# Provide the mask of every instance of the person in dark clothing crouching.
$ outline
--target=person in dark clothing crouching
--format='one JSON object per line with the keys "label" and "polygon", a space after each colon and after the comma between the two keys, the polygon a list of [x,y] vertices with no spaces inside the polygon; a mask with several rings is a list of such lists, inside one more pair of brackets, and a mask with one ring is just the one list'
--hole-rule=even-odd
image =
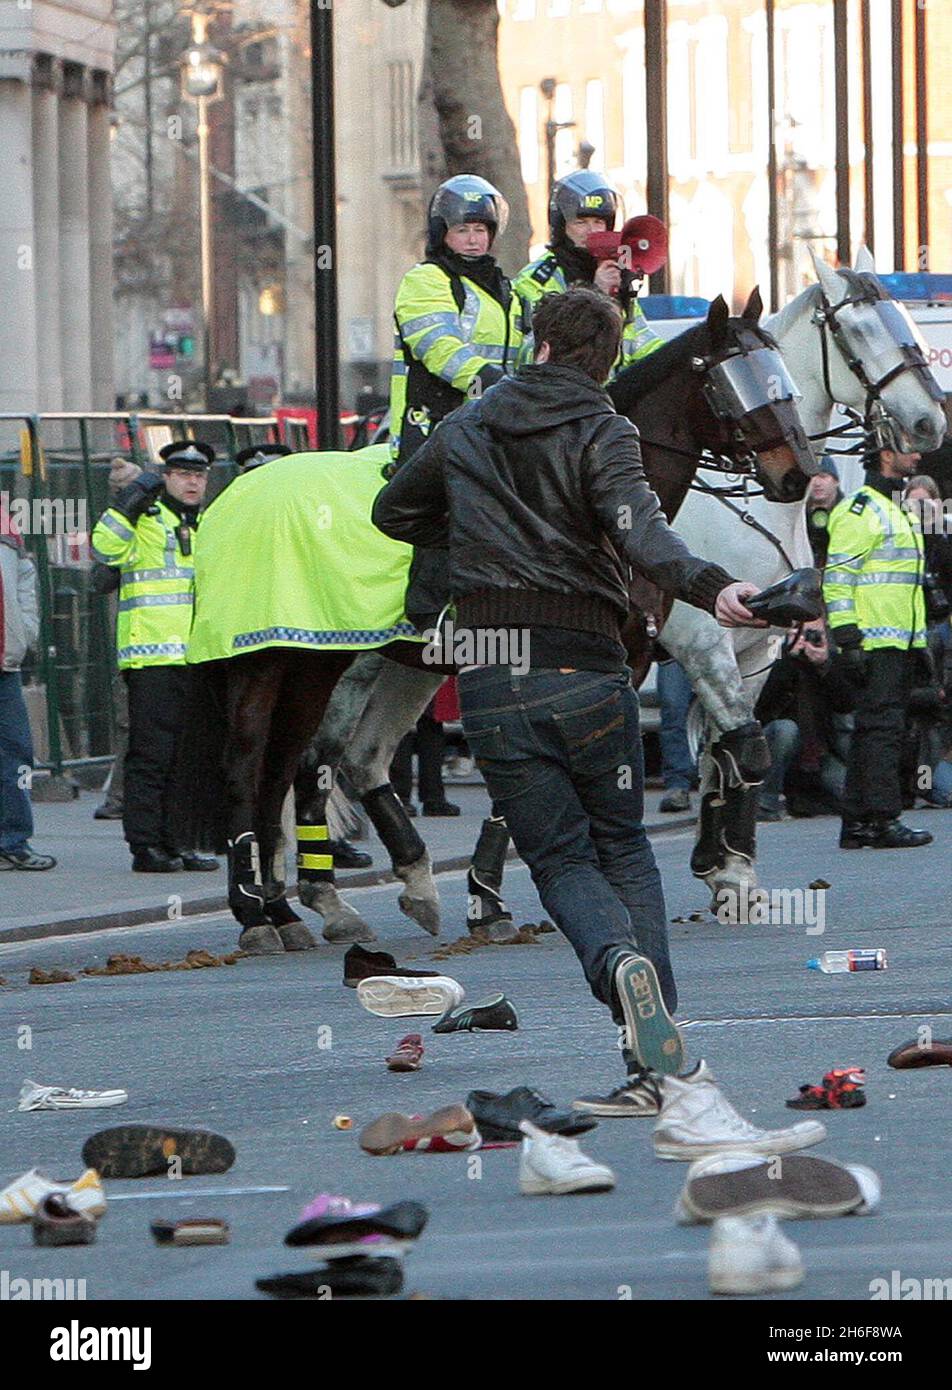
{"label": "person in dark clothing crouching", "polygon": [[660,1100],[654,1072],[673,1076],[681,1067],[684,1045],[671,1017],[677,998],[668,949],[666,912],[660,876],[643,825],[643,768],[637,704],[619,633],[629,609],[627,566],[730,627],[755,623],[744,602],[757,588],[692,555],[669,527],[644,474],[635,426],[615,412],[604,386],[618,352],[622,318],[608,297],[586,286],[543,298],[534,314],[535,361],[452,413],[377,496],[372,519],[388,536],[417,545],[449,547],[451,589],[457,608],[455,635],[463,725],[471,750],[549,914],[574,947],[593,993],[624,1029],[630,1106],[610,1113],[656,1113]]}

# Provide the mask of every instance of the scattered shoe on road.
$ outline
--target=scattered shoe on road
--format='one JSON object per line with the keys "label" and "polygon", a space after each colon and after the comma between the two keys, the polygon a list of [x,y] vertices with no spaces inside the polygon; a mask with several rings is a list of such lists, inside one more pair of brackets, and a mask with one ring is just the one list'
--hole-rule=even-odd
{"label": "scattered shoe on road", "polygon": [[660,1114],[662,1097],[661,1078],[648,1070],[640,1069],[627,1077],[626,1081],[605,1095],[590,1094],[581,1096],[572,1102],[573,1110],[600,1117],[620,1118],[627,1117],[651,1117]]}
{"label": "scattered shoe on road", "polygon": [[431,1031],[443,1034],[462,1031],[517,1031],[519,1019],[511,1002],[503,993],[498,993],[472,1004],[451,1008],[433,1026]]}
{"label": "scattered shoe on road", "polygon": [[408,1242],[417,1239],[424,1229],[428,1219],[428,1211],[422,1204],[411,1201],[398,1202],[385,1207],[372,1203],[356,1203],[347,1197],[321,1193],[303,1209],[296,1224],[285,1237],[285,1244],[294,1247],[321,1247],[321,1255],[342,1254],[341,1246],[355,1243],[370,1237],[386,1237],[397,1241]]}
{"label": "scattered shoe on road", "polygon": [[96,1241],[97,1219],[87,1211],[79,1211],[71,1205],[67,1195],[53,1192],[42,1199],[34,1212],[32,1220],[33,1241],[36,1246],[55,1247],[92,1244]]}
{"label": "scattered shoe on road", "polygon": [[526,1195],[562,1195],[610,1191],[615,1187],[615,1175],[610,1168],[591,1159],[581,1151],[578,1141],[564,1136],[550,1134],[528,1121],[522,1121],[519,1127],[524,1138],[521,1145],[519,1171],[519,1184],[521,1192]]}
{"label": "scattered shoe on road", "polygon": [[443,1153],[471,1151],[480,1147],[481,1137],[472,1114],[466,1106],[455,1104],[437,1110],[427,1117],[393,1112],[382,1115],[365,1127],[358,1138],[361,1148],[373,1155],[388,1155],[400,1152],[436,1152]]}
{"label": "scattered shoe on road", "polygon": [[74,1182],[52,1180],[34,1168],[16,1179],[0,1192],[0,1224],[12,1224],[31,1220],[35,1212],[44,1199],[55,1194],[68,1199],[73,1210],[99,1219],[106,1211],[106,1200],[99,1173],[90,1167]]}
{"label": "scattered shoe on road", "polygon": [[362,979],[382,976],[404,978],[441,978],[440,972],[404,968],[398,967],[394,957],[388,953],[368,951],[359,945],[354,945],[346,953],[344,959],[343,984],[350,988],[355,988]]}
{"label": "scattered shoe on road", "polygon": [[313,1299],[326,1300],[330,1298],[388,1296],[400,1293],[403,1287],[403,1263],[401,1259],[385,1256],[363,1256],[338,1260],[316,1270],[272,1276],[255,1280],[257,1289],[274,1297],[289,1299]]}
{"label": "scattered shoe on road", "polygon": [[897,1069],[914,1069],[942,1065],[952,1065],[952,1038],[948,1039],[933,1039],[923,1042],[916,1039],[905,1042],[891,1052],[887,1058],[888,1066]]}
{"label": "scattered shoe on road", "polygon": [[801,1110],[828,1110],[858,1108],[866,1105],[865,1080],[865,1069],[856,1067],[834,1068],[824,1075],[819,1085],[804,1084],[799,1087],[799,1095],[786,1101],[786,1107]]}
{"label": "scattered shoe on road", "polygon": [[674,1213],[679,1224],[704,1224],[726,1215],[750,1215],[766,1212],[788,1219],[829,1218],[851,1214],[866,1215],[877,1208],[882,1190],[878,1175],[862,1165],[845,1165],[813,1155],[793,1154],[768,1158],[741,1150],[714,1155],[696,1161],[689,1169]]}
{"label": "scattered shoe on road", "polygon": [[463,1002],[464,988],[450,977],[439,975],[416,975],[410,976],[386,975],[365,978],[357,983],[357,997],[362,1006],[371,1013],[382,1017],[439,1016]]}
{"label": "scattered shoe on road", "polygon": [[595,1118],[573,1111],[559,1110],[551,1100],[539,1092],[526,1086],[520,1086],[503,1095],[481,1090],[470,1091],[465,1104],[472,1115],[484,1141],[520,1142],[522,1138],[521,1123],[528,1120],[546,1133],[572,1136],[588,1132],[597,1126]]}
{"label": "scattered shoe on road", "polygon": [[226,1221],[216,1218],[205,1219],[191,1218],[177,1221],[159,1220],[151,1223],[151,1232],[157,1244],[165,1246],[177,1246],[181,1247],[207,1245],[223,1245],[229,1243],[230,1229]]}
{"label": "scattered shoe on road", "polygon": [[775,1155],[801,1149],[822,1141],[827,1136],[823,1124],[816,1120],[802,1121],[781,1130],[761,1130],[744,1119],[730,1104],[714,1082],[713,1073],[702,1060],[691,1073],[682,1077],[665,1076],[663,1084],[663,1104],[654,1129],[654,1148],[657,1156],[664,1159],[689,1160],[726,1151],[744,1150],[760,1154]]}
{"label": "scattered shoe on road", "polygon": [[402,1039],[393,1052],[386,1060],[388,1070],[396,1072],[412,1072],[420,1069],[424,1053],[424,1049],[421,1034],[409,1034]]}
{"label": "scattered shoe on road", "polygon": [[782,1233],[776,1216],[769,1213],[750,1217],[725,1217],[714,1222],[711,1232],[708,1263],[709,1287],[712,1293],[724,1295],[759,1294],[789,1290],[801,1284],[804,1278],[804,1267],[797,1245]]}
{"label": "scattered shoe on road", "polygon": [[119,1089],[98,1091],[42,1085],[27,1079],[22,1085],[18,1107],[19,1111],[87,1109],[113,1107],[127,1102],[129,1096],[125,1090]]}
{"label": "scattered shoe on road", "polygon": [[174,1161],[179,1163],[178,1172],[185,1176],[228,1172],[235,1160],[235,1149],[226,1138],[206,1130],[170,1128],[140,1124],[131,1124],[103,1130],[92,1135],[83,1145],[83,1160],[90,1167],[96,1169],[103,1178],[135,1178],[159,1174],[167,1176]]}

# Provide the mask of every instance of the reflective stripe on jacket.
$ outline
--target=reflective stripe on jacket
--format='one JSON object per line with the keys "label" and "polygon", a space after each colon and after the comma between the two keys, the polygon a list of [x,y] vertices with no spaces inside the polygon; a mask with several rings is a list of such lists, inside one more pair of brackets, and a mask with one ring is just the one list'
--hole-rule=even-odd
{"label": "reflective stripe on jacket", "polygon": [[832,629],[854,625],[862,631],[864,649],[924,647],[926,643],[924,597],[922,583],[924,565],[922,536],[917,522],[896,503],[873,488],[866,487],[842,500],[830,514],[829,545],[823,592]]}
{"label": "reflective stripe on jacket", "polygon": [[[194,554],[183,555],[176,529],[182,524],[176,514],[158,500],[156,514],[143,514],[134,527],[122,513],[111,507],[102,515],[91,536],[91,550],[96,560],[120,569],[120,581],[116,640],[119,669],[184,664],[192,618],[194,595]],[[193,550],[196,542],[196,531],[191,532]]]}
{"label": "reflective stripe on jacket", "polygon": [[[549,250],[542,256],[525,266],[513,280],[514,289],[532,309],[546,293],[563,292],[569,287],[565,275],[554,254]],[[663,345],[664,340],[650,327],[634,295],[630,302],[624,325],[620,352],[611,375],[610,380],[621,370],[636,361],[649,355]],[[520,352],[519,365],[533,361],[535,347],[532,332],[527,330]]]}
{"label": "reflective stripe on jacket", "polygon": [[398,289],[395,306],[395,341],[390,393],[390,432],[392,457],[397,459],[405,416],[411,413],[421,436],[426,438],[432,426],[461,403],[482,369],[491,365],[506,374],[514,370],[523,334],[523,303],[512,293],[508,314],[501,303],[480,286],[462,275],[456,281],[462,289],[462,304],[458,306],[451,277],[438,264],[420,263],[405,274]]}

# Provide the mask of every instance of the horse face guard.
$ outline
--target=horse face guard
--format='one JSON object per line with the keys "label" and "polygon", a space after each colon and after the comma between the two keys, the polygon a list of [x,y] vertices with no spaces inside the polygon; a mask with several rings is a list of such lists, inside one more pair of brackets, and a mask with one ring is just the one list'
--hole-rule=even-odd
{"label": "horse face guard", "polygon": [[[814,313],[814,322],[827,328],[854,376],[859,380],[867,394],[866,413],[868,417],[872,405],[880,400],[883,388],[905,372],[916,374],[932,400],[942,405],[945,396],[929,368],[926,344],[905,306],[889,297],[876,279],[868,274],[850,276],[858,291],[831,305],[821,286],[821,302]],[[824,386],[831,399],[826,335],[822,334]],[[864,364],[864,357],[873,369]]]}
{"label": "horse face guard", "polygon": [[[777,348],[757,339],[757,346],[748,350],[742,349],[716,361],[706,358],[695,358],[692,365],[703,374],[701,389],[709,408],[724,427],[731,456],[752,472],[768,500],[784,502],[799,500],[804,494],[809,477],[816,473],[819,465],[799,421],[796,404],[800,394]],[[779,487],[774,479],[763,470],[759,455],[784,447],[790,448],[798,467],[787,471]]]}

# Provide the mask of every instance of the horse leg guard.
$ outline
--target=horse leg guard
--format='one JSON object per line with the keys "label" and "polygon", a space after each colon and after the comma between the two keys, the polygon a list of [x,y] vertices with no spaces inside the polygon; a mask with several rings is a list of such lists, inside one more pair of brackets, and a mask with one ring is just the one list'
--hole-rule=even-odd
{"label": "horse leg guard", "polygon": [[239,939],[239,948],[251,954],[269,954],[283,952],[284,946],[278,933],[270,923],[264,910],[264,890],[261,883],[259,849],[253,832],[247,831],[228,843],[228,901],[233,914],[243,929]]}
{"label": "horse leg guard", "polygon": [[510,837],[504,817],[494,817],[484,819],[467,876],[468,903],[467,926],[470,933],[498,942],[512,941],[517,935],[511,914],[500,893]]}
{"label": "horse leg guard", "polygon": [[398,897],[398,905],[403,913],[433,936],[438,935],[440,928],[439,896],[432,875],[431,862],[424,843],[412,824],[392,786],[387,783],[361,796],[361,802],[390,857],[395,875],[405,883],[407,889]]}
{"label": "horse leg guard", "polygon": [[286,898],[286,885],[280,881],[271,880],[264,885],[265,900],[264,905],[264,912],[269,922],[276,929],[286,951],[306,950],[316,947],[317,941],[298,915],[291,907]]}
{"label": "horse leg guard", "polygon": [[692,872],[706,881],[712,893],[712,910],[725,922],[747,922],[751,905],[759,906],[762,896],[758,891],[755,868],[757,791],[770,764],[769,752],[759,722],[752,721],[721,736],[709,749],[710,787],[703,792],[698,838],[691,859]]}
{"label": "horse leg guard", "polygon": [[[341,900],[335,887],[333,855],[329,850],[327,824],[299,824],[296,829],[297,843],[298,890],[300,901],[320,914],[324,920],[322,934],[327,941],[353,943],[377,940],[376,935],[356,910]],[[291,949],[304,949],[299,946]]]}

